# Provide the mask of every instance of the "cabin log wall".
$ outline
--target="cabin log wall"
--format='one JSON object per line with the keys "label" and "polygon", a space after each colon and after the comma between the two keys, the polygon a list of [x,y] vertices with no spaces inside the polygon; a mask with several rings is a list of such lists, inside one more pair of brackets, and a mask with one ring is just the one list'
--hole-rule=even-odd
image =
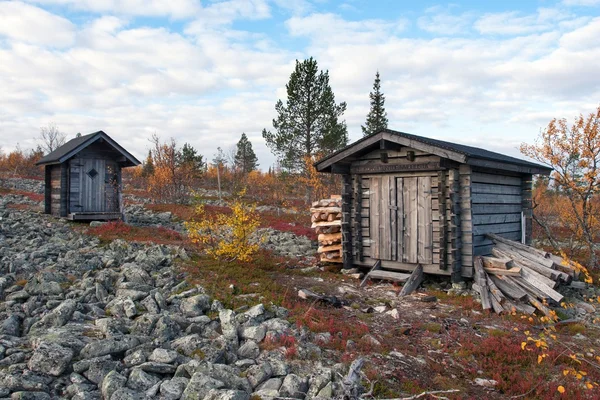
{"label": "cabin log wall", "polygon": [[[373,188],[371,181],[372,177],[386,178],[385,188],[390,189],[390,179],[429,177],[421,182],[425,185],[422,191],[426,190],[431,197],[431,210],[427,210],[431,214],[432,252],[431,259],[420,259],[426,273],[446,275],[454,275],[454,280],[459,280],[461,276],[472,276],[472,265],[463,266],[461,248],[461,216],[460,175],[458,169],[440,170],[435,169],[430,171],[412,171],[376,174],[352,174],[352,204],[350,216],[352,231],[352,256],[354,265],[365,266],[372,266],[380,256],[373,243],[379,242],[379,230],[375,231],[375,238],[371,234],[372,214],[371,203],[376,192],[382,193],[379,187]],[[440,157],[414,150],[415,156],[414,162],[408,159],[408,151],[414,151],[407,147],[400,150],[376,150],[353,162],[352,167],[363,165],[384,165],[426,163],[440,163]],[[382,268],[409,271],[416,267],[416,263],[408,263],[401,261],[382,260]],[[387,163],[382,162],[381,152],[387,153]],[[374,210],[385,215],[391,214],[386,210]],[[395,204],[391,199],[392,211]],[[394,241],[393,233],[389,240]],[[399,233],[403,227],[398,227]]]}
{"label": "cabin log wall", "polygon": [[524,241],[525,244],[530,245],[532,240],[532,218],[533,214],[532,195],[533,177],[530,173],[522,176],[522,211],[523,215]]}
{"label": "cabin log wall", "polygon": [[342,177],[342,221],[341,225],[342,239],[342,250],[343,268],[348,269],[352,268],[353,260],[353,252],[351,211],[352,197],[352,180],[350,174],[344,174]]}
{"label": "cabin log wall", "polygon": [[61,168],[59,164],[47,166],[50,170],[50,179],[51,183],[50,196],[51,203],[50,208],[50,212],[53,216],[60,217],[61,186]]}
{"label": "cabin log wall", "polygon": [[472,216],[473,236],[472,256],[489,255],[494,243],[484,235],[488,233],[494,233],[511,240],[521,241],[522,237],[521,228],[523,198],[522,193],[522,178],[518,175],[501,175],[474,168],[471,177]]}

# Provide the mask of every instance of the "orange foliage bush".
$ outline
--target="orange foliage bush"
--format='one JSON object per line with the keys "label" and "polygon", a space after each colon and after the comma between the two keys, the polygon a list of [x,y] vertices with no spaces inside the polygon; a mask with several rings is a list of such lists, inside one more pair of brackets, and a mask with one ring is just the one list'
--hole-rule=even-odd
{"label": "orange foliage bush", "polygon": [[596,111],[587,116],[579,115],[571,126],[565,119],[552,120],[533,145],[521,144],[522,153],[554,169],[549,182],[537,186],[534,198],[535,203],[534,218],[556,250],[566,249],[577,255],[581,261],[585,261],[591,267],[596,267],[600,250],[598,243],[598,233],[600,226],[600,105]]}
{"label": "orange foliage bush", "polygon": [[7,154],[0,152],[0,174],[6,177],[21,177],[37,179],[44,179],[44,168],[34,164],[44,155],[41,149],[32,150],[26,153],[18,147],[17,149]]}

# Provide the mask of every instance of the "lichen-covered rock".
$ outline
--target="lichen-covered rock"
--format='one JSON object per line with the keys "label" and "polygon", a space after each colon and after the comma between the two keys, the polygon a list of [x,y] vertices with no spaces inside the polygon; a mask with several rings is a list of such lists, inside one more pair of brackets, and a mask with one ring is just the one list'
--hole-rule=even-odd
{"label": "lichen-covered rock", "polygon": [[128,379],[116,371],[110,371],[104,378],[101,385],[101,392],[104,399],[111,399],[112,395],[116,391],[120,388],[124,387]]}
{"label": "lichen-covered rock", "polygon": [[127,381],[127,386],[131,389],[138,391],[146,391],[157,383],[161,380],[158,376],[146,372],[139,367],[134,367],[131,372]]}
{"label": "lichen-covered rock", "polygon": [[110,339],[106,339],[92,342],[88,344],[81,350],[80,355],[82,359],[94,358],[99,356],[123,353],[127,350],[134,348],[139,344],[139,340],[135,337],[126,335],[120,338]]}
{"label": "lichen-covered rock", "polygon": [[239,348],[237,352],[238,356],[242,358],[256,359],[259,355],[260,353],[260,349],[258,345],[254,341],[250,340],[248,340],[241,346]]}
{"label": "lichen-covered rock", "polygon": [[208,393],[204,398],[204,400],[250,400],[250,394],[246,392],[239,390],[234,390],[226,389],[228,390],[220,389],[211,389]]}
{"label": "lichen-covered rock", "polygon": [[42,343],[34,352],[28,363],[28,368],[33,371],[41,372],[48,375],[59,376],[67,369],[74,355],[73,350],[61,346],[53,343]]}
{"label": "lichen-covered rock", "polygon": [[299,399],[304,399],[307,393],[308,389],[308,380],[297,375],[293,374],[290,374],[285,377],[279,391],[279,392],[282,397],[294,398]]}
{"label": "lichen-covered rock", "polygon": [[182,377],[175,377],[171,379],[163,382],[160,386],[160,393],[161,397],[165,400],[176,400],[181,397],[189,382],[189,379]]}
{"label": "lichen-covered rock", "polygon": [[200,294],[194,296],[183,299],[180,304],[180,311],[187,317],[194,317],[202,315],[207,311],[210,310],[210,297],[204,294]]}
{"label": "lichen-covered rock", "polygon": [[76,301],[72,299],[67,299],[49,313],[44,316],[41,320],[37,322],[30,328],[30,332],[41,330],[52,327],[60,327],[66,324],[71,318],[73,314],[77,307]]}
{"label": "lichen-covered rock", "polygon": [[176,351],[159,348],[155,348],[148,358],[149,361],[151,361],[170,364],[175,362],[178,359],[179,355]]}
{"label": "lichen-covered rock", "polygon": [[216,389],[225,387],[225,383],[219,380],[213,378],[205,374],[200,372],[195,372],[192,376],[181,397],[182,400],[192,400],[203,399],[208,393],[212,389]]}

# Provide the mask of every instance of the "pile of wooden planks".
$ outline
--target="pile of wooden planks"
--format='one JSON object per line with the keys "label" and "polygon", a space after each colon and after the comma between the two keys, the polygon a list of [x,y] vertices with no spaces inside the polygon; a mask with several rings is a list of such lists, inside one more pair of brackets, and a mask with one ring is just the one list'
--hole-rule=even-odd
{"label": "pile of wooden planks", "polygon": [[318,252],[320,255],[320,260],[324,262],[342,263],[342,240],[341,225],[342,221],[341,202],[341,196],[332,195],[330,199],[325,199],[313,202],[310,210],[311,216],[312,227],[316,232],[318,236]]}
{"label": "pile of wooden planks", "polygon": [[474,258],[475,280],[473,287],[481,296],[482,305],[484,309],[492,309],[497,313],[519,311],[531,315],[536,309],[547,315],[551,315],[548,305],[551,300],[559,304],[563,297],[555,288],[561,283],[570,283],[572,279],[579,277],[577,271],[561,258],[554,255],[518,242],[506,239],[494,234],[486,234],[496,244],[492,251],[493,257],[478,257]]}

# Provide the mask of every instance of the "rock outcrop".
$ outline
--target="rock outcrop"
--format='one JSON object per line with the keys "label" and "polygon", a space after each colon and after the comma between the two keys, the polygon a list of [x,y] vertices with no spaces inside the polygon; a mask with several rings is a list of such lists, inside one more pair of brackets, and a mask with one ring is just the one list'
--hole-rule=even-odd
{"label": "rock outcrop", "polygon": [[287,320],[287,310],[276,306],[259,304],[250,308],[235,310],[225,309],[219,301],[211,298],[201,286],[190,285],[172,263],[179,257],[187,257],[181,248],[169,246],[133,243],[117,240],[102,246],[99,240],[74,231],[68,223],[38,213],[7,208],[5,198],[0,198],[0,398],[23,399],[245,399],[257,396],[263,399],[332,397],[340,387],[327,361],[286,359],[284,347],[277,347],[277,339],[287,334],[298,337],[298,346],[302,346],[306,332],[299,332]]}

